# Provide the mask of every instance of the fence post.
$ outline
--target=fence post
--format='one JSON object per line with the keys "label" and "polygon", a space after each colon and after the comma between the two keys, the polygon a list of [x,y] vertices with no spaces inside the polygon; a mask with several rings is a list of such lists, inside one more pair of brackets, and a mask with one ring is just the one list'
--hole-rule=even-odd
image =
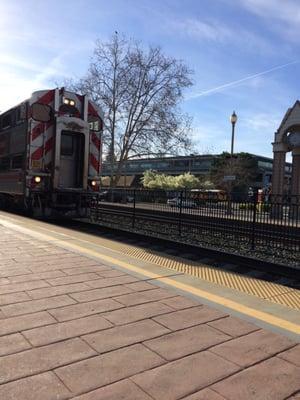
{"label": "fence post", "polygon": [[257,210],[258,198],[258,191],[256,188],[254,192],[253,203],[253,207],[254,205],[253,212],[252,224],[251,241],[251,250],[253,250],[255,249],[255,245],[256,221]]}
{"label": "fence post", "polygon": [[181,236],[182,230],[182,205],[183,193],[181,190],[180,195],[180,201],[179,208],[180,206],[179,213],[179,225],[178,223],[179,236]]}
{"label": "fence post", "polygon": [[97,193],[96,198],[94,201],[92,199],[92,209],[93,217],[92,217],[94,221],[99,222],[99,209],[100,195],[101,194]]}
{"label": "fence post", "polygon": [[135,220],[136,204],[136,189],[134,189],[133,194],[133,208],[132,223],[132,228],[136,227],[135,226]]}

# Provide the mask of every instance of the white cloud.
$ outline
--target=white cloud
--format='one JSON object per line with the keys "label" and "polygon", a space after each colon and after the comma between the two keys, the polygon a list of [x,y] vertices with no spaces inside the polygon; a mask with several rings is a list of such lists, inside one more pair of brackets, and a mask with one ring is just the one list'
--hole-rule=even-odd
{"label": "white cloud", "polygon": [[167,26],[168,24],[168,29],[192,37],[193,39],[202,40],[204,39],[213,41],[222,42],[229,39],[232,35],[232,32],[225,26],[216,22],[205,22],[199,19],[193,18],[187,18],[185,19],[169,20]]}
{"label": "white cloud", "polygon": [[59,76],[60,77],[68,77],[68,73],[63,61],[63,53],[62,55],[58,55],[48,62],[47,63],[45,67],[40,68],[40,72],[37,75],[35,79],[36,83],[41,85],[43,84],[50,79],[53,79]]}
{"label": "white cloud", "polygon": [[273,134],[278,127],[283,117],[282,115],[277,114],[273,113],[257,113],[253,115],[244,117],[241,121],[239,121],[242,128],[245,128],[256,133],[264,133],[268,132]]}
{"label": "white cloud", "polygon": [[243,5],[250,11],[262,17],[267,18],[272,18],[286,22],[290,24],[300,24],[300,4],[298,0],[240,0],[238,3]]}
{"label": "white cloud", "polygon": [[274,30],[280,33],[280,35],[290,40],[298,42],[298,37],[300,30],[300,4],[299,0],[241,0],[237,3],[242,6],[252,13],[262,18],[266,21],[273,21],[267,25],[269,29]]}
{"label": "white cloud", "polygon": [[40,65],[37,64],[22,58],[16,55],[12,54],[2,54],[1,57],[1,67],[15,68],[19,68],[32,72],[36,72],[40,71]]}
{"label": "white cloud", "polygon": [[59,55],[47,61],[44,66],[27,61],[12,55],[7,55],[5,58],[5,63],[0,65],[0,85],[1,89],[0,100],[0,110],[3,111],[15,105],[29,97],[33,91],[53,86],[51,81],[58,77],[67,77],[68,75],[63,62],[62,56]]}
{"label": "white cloud", "polygon": [[94,43],[88,34],[83,33],[75,39],[73,32],[69,29],[55,29],[47,20],[38,24],[34,20],[39,18],[38,13],[28,16],[28,9],[24,10],[24,15],[20,11],[20,6],[13,2],[5,4],[0,1],[0,15],[5,16],[1,21],[0,30],[0,50],[1,54],[0,75],[0,110],[3,111],[15,105],[29,97],[33,91],[53,87],[55,80],[62,80],[71,76],[77,69],[78,65],[83,65],[83,60],[87,59],[87,53],[91,52]]}
{"label": "white cloud", "polygon": [[240,25],[238,21],[224,23],[224,21],[219,19],[205,19],[205,20],[195,17],[183,18],[169,17],[163,17],[163,23],[160,24],[163,30],[167,32],[170,35],[174,35],[189,38],[194,41],[199,42],[212,42],[216,44],[220,44],[228,47],[227,51],[232,52],[241,52],[264,57],[278,55],[278,49],[270,40],[255,32],[252,28],[248,29]]}
{"label": "white cloud", "polygon": [[192,140],[197,150],[201,154],[206,153],[215,154],[220,153],[229,149],[230,147],[230,132],[228,129],[228,135],[225,134],[225,130],[223,126],[216,121],[215,123],[209,122],[202,124],[198,123],[192,130]]}
{"label": "white cloud", "polygon": [[[23,78],[14,74],[8,74],[2,75],[0,71],[3,79],[0,83],[1,88],[0,105],[0,111],[3,112],[29,97],[34,87],[32,81]],[[5,85],[5,79],[6,78],[7,82]]]}

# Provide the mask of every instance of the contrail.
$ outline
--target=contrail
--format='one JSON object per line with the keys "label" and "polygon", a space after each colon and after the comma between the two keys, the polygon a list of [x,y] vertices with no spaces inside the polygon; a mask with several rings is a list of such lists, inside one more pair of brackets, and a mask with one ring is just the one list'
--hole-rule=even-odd
{"label": "contrail", "polygon": [[225,89],[254,78],[265,75],[273,71],[281,69],[294,64],[299,63],[299,59],[288,63],[277,66],[259,73],[254,74],[235,81],[230,82],[217,87],[206,90],[198,94],[191,95],[189,98],[195,98],[203,96],[220,91],[220,90]]}

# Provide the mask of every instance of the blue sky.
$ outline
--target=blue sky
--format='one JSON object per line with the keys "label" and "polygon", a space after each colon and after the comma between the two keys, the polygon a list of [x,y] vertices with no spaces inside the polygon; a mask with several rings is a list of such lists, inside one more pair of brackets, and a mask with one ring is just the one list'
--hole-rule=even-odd
{"label": "blue sky", "polygon": [[194,86],[186,92],[182,108],[193,117],[193,135],[197,152],[215,153],[230,149],[231,131],[229,117],[234,109],[239,117],[236,126],[235,151],[245,151],[272,157],[272,141],[276,130],[286,110],[299,98],[300,42],[300,0],[109,0],[59,0],[46,1],[38,0],[0,0],[0,110],[3,111],[30,96],[31,91],[55,86],[54,82],[62,81],[66,78],[79,77],[85,73],[91,57],[96,39],[107,40],[116,30],[145,44],[160,45],[168,55],[184,60],[194,71]]}

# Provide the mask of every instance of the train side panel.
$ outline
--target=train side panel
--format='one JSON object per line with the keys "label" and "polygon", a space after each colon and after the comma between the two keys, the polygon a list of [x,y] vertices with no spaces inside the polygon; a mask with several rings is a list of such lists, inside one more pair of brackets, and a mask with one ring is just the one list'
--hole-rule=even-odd
{"label": "train side panel", "polygon": [[24,195],[25,189],[25,176],[26,154],[27,132],[27,102],[25,102],[15,107],[2,115],[0,121],[0,195],[0,204],[6,196],[10,194],[20,196]]}

